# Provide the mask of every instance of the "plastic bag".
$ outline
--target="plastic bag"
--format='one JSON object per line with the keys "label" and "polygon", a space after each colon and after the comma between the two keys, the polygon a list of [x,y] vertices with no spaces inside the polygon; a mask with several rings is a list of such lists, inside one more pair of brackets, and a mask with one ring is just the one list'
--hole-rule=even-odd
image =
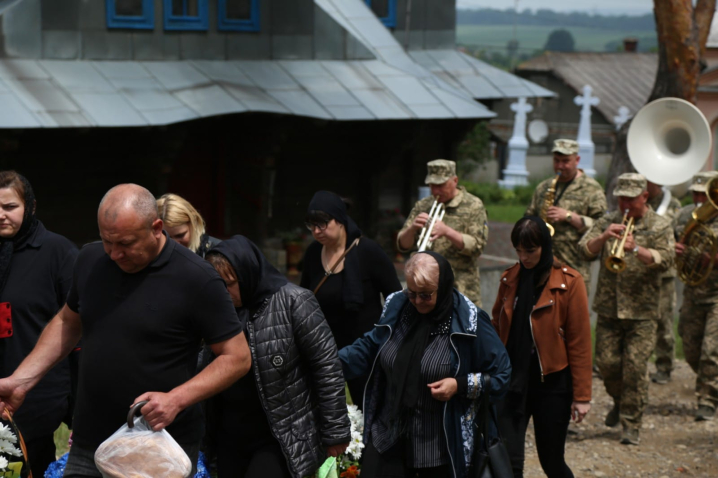
{"label": "plastic bag", "polygon": [[316,478],[337,478],[337,467],[336,465],[337,461],[336,457],[328,457],[319,469],[316,474]]}
{"label": "plastic bag", "polygon": [[99,446],[95,454],[95,463],[104,478],[187,478],[191,474],[192,466],[190,459],[182,449],[166,430],[154,432],[144,419],[140,417],[134,419],[134,428],[125,424]]}

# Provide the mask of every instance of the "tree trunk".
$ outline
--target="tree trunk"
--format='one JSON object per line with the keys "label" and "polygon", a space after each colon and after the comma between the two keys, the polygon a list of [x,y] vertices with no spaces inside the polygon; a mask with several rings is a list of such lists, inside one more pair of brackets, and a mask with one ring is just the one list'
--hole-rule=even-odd
{"label": "tree trunk", "polygon": [[[691,0],[654,0],[654,8],[659,48],[659,65],[653,89],[648,102],[665,97],[678,97],[696,104],[698,81],[702,66],[702,59],[705,52],[705,47],[716,6],[716,0],[698,0],[694,8]],[[630,121],[625,124],[617,134],[615,150],[609,170],[606,187],[609,209],[616,209],[616,200],[612,194],[618,175],[635,170],[629,160],[626,143]]]}

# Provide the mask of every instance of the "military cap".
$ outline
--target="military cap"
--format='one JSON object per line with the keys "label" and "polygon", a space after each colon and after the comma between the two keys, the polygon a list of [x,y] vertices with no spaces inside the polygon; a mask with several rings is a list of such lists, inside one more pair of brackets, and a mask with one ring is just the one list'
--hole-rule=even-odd
{"label": "military cap", "polygon": [[698,192],[707,192],[706,186],[709,180],[717,176],[718,176],[718,171],[703,171],[694,175],[692,179],[692,183],[688,190]]}
{"label": "military cap", "polygon": [[456,176],[456,165],[454,161],[438,159],[427,163],[428,172],[425,181],[426,184],[442,184]]}
{"label": "military cap", "polygon": [[579,148],[577,141],[568,139],[555,139],[553,148],[551,152],[556,152],[565,155],[569,155],[578,154]]}
{"label": "military cap", "polygon": [[613,191],[614,196],[619,197],[619,196],[628,197],[638,197],[647,187],[647,180],[643,175],[636,173],[624,173],[619,176],[617,182],[615,189]]}

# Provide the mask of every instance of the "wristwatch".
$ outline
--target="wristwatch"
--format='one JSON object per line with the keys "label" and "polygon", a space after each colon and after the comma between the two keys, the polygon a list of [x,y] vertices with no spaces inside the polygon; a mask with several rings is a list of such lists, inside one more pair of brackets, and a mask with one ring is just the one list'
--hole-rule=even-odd
{"label": "wristwatch", "polygon": [[639,247],[637,244],[634,249],[632,251],[635,256],[638,256],[639,248]]}
{"label": "wristwatch", "polygon": [[566,222],[570,222],[572,217],[572,214],[569,210],[566,214],[565,219]]}

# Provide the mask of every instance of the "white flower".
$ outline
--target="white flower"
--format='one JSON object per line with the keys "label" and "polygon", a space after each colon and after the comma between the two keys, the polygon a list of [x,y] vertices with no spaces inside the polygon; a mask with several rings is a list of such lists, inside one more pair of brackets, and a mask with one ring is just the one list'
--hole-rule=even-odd
{"label": "white flower", "polygon": [[17,448],[9,440],[0,439],[0,453],[1,453],[18,457],[22,456],[22,452]]}
{"label": "white flower", "polygon": [[0,423],[0,440],[6,440],[16,444],[17,440],[17,439],[9,426]]}
{"label": "white flower", "polygon": [[360,460],[364,446],[362,437],[363,433],[364,420],[363,413],[354,405],[347,405],[351,428],[351,440],[345,454],[349,456],[354,460]]}
{"label": "white flower", "polygon": [[7,468],[8,464],[8,460],[5,458],[1,456],[0,457],[0,470],[4,470],[3,471]]}

